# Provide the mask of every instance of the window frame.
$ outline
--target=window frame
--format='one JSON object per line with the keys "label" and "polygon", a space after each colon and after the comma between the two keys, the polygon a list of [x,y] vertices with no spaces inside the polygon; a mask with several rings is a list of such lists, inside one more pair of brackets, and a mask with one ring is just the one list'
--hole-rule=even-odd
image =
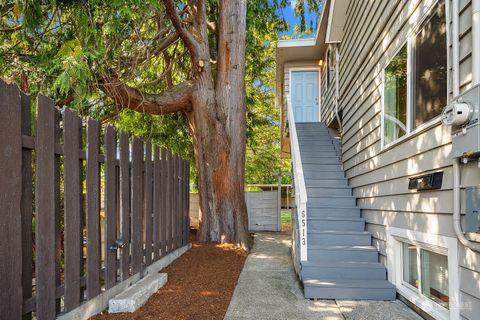
{"label": "window frame", "polygon": [[[433,16],[434,10],[439,2],[439,0],[435,0],[429,7],[412,29],[407,35],[406,38],[396,49],[393,55],[388,59],[381,72],[381,151],[386,150],[411,138],[435,126],[441,122],[441,113],[430,120],[421,124],[412,130],[413,125],[414,101],[413,92],[412,88],[414,84],[415,77],[412,73],[413,67],[413,43],[416,37],[422,30],[423,25]],[[407,132],[401,137],[389,143],[385,143],[385,72],[387,68],[406,44],[407,48],[407,125]],[[448,102],[450,98],[449,94],[450,80],[451,75],[449,71],[450,67],[449,49],[448,45],[449,37],[449,30],[448,26],[449,16],[448,0],[445,0],[444,4],[445,8],[446,40],[447,75],[447,88],[445,92],[446,101]]]}
{"label": "window frame", "polygon": [[[455,320],[460,319],[459,283],[458,244],[456,238],[424,233],[407,229],[392,227],[387,227],[387,253],[388,275],[389,281],[395,285],[399,294],[430,315],[437,319],[444,320],[450,319]],[[447,309],[441,305],[422,294],[422,287],[421,260],[419,256],[422,249],[435,253],[447,256],[448,265],[449,309]],[[404,267],[403,262],[403,243],[405,243],[417,246],[417,251],[418,267],[419,288],[413,286],[404,281],[403,276]]]}

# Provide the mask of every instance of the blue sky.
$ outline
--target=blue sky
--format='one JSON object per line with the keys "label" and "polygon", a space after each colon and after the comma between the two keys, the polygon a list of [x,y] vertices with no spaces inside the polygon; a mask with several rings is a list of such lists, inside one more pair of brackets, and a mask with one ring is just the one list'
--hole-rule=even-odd
{"label": "blue sky", "polygon": [[[291,1],[290,5],[285,7],[279,13],[279,15],[284,17],[288,23],[291,29],[287,32],[282,33],[279,35],[292,35],[295,24],[299,24],[300,22],[300,18],[295,16],[293,10],[295,6],[297,1],[305,1],[303,0],[291,0]],[[313,25],[313,27],[316,27],[316,16],[315,14],[310,12],[311,11],[307,11],[306,17],[306,21],[308,25]]]}

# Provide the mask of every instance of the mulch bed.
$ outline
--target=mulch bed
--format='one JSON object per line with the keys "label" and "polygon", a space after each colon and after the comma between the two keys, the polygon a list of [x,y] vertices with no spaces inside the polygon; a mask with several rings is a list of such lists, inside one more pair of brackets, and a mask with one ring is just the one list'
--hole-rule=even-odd
{"label": "mulch bed", "polygon": [[244,264],[247,255],[245,251],[232,245],[197,242],[193,240],[192,248],[183,255],[161,271],[168,274],[168,283],[151,297],[146,304],[135,313],[115,314],[106,314],[98,315],[92,318],[96,320],[139,319],[223,319],[229,304],[239,276]]}

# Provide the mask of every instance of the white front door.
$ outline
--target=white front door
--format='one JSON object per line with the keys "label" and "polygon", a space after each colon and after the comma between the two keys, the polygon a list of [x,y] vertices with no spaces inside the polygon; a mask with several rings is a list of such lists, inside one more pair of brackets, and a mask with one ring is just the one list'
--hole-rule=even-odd
{"label": "white front door", "polygon": [[292,71],[291,76],[292,76],[291,83],[292,89],[291,98],[291,104],[294,112],[295,122],[319,122],[319,102],[318,71]]}

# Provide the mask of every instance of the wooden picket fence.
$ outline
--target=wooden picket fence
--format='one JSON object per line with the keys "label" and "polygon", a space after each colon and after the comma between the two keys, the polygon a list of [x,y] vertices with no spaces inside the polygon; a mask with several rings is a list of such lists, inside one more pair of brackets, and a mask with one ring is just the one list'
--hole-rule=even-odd
{"label": "wooden picket fence", "polygon": [[37,97],[36,122],[32,122],[30,97],[20,91],[16,85],[8,84],[0,80],[0,295],[0,319],[28,319],[34,316],[38,319],[53,319],[59,314],[70,311],[120,282],[142,271],[146,267],[172,251],[188,244],[189,228],[189,162],[170,152],[122,132],[118,133],[110,125],[103,128],[98,121],[91,119],[84,121],[68,107],[58,111],[51,99],[41,95]]}

